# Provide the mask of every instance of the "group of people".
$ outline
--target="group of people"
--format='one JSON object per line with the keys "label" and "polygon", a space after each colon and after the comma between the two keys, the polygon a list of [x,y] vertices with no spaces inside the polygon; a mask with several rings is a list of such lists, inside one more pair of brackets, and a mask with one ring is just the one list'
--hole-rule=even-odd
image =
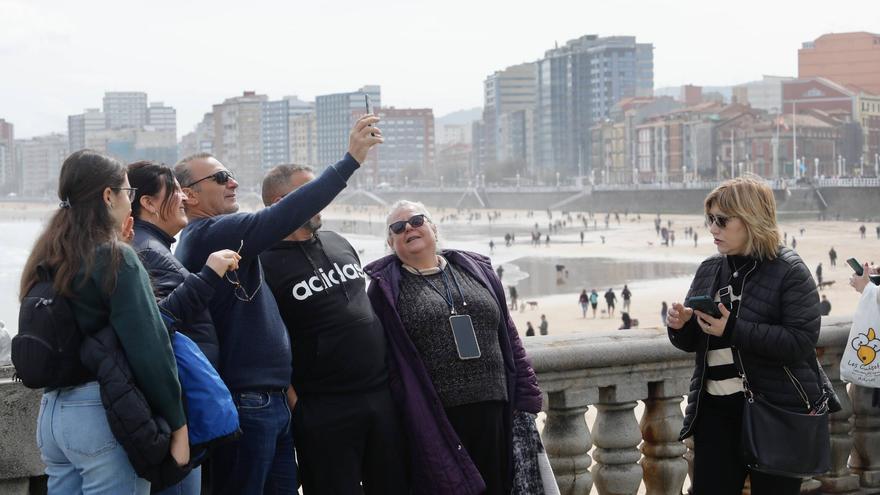
{"label": "group of people", "polygon": [[[599,295],[594,287],[589,294],[584,288],[578,298],[578,303],[582,311],[582,318],[586,318],[589,309],[592,309],[592,314],[594,319],[596,318],[599,301]],[[604,312],[609,318],[613,318],[618,299],[617,295],[611,287],[603,294],[606,304],[606,308]],[[621,291],[622,307],[621,314],[626,314],[630,313],[632,293],[626,283]]]}
{"label": "group of people", "polygon": [[[294,494],[301,483],[304,493],[372,494],[504,494],[523,479],[522,451],[514,448],[516,425],[532,423],[542,407],[542,393],[510,315],[500,279],[484,255],[438,247],[439,228],[423,204],[400,200],[391,207],[386,220],[387,244],[393,253],[362,267],[357,251],[338,233],[321,229],[321,212],[346,185],[372,147],[384,141],[375,115],[359,118],[351,132],[348,153],[318,176],[308,166],[282,165],[267,172],[262,185],[263,209],[254,213],[238,212],[237,180],[225,165],[206,152],[186,157],[172,168],[148,161],[124,166],[101,152],[75,151],[62,165],[58,191],[61,204],[33,248],[22,276],[22,295],[36,283],[40,266],[52,271],[55,290],[69,298],[78,328],[86,335],[111,325],[123,348],[137,385],[151,408],[173,430],[170,453],[180,467],[191,464],[186,413],[173,352],[160,307],[180,318],[178,329],[192,339],[223,380],[237,409],[241,436],[212,448],[210,458],[165,493]],[[124,450],[113,439],[94,376],[73,387],[44,390],[37,439],[47,473],[49,493],[151,493],[148,481],[138,478]]]}

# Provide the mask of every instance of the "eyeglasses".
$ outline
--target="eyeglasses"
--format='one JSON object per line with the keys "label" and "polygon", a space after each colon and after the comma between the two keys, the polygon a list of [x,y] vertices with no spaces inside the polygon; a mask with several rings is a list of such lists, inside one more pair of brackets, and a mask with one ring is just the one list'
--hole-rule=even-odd
{"label": "eyeglasses", "polygon": [[407,220],[403,220],[392,223],[388,227],[391,232],[395,234],[400,234],[404,232],[407,224],[411,225],[414,229],[420,227],[424,224],[427,219],[426,215],[422,214],[418,214],[411,217]]}
{"label": "eyeglasses", "polygon": [[133,202],[136,196],[137,188],[125,187],[112,187],[111,190],[118,192],[122,191],[126,191],[129,202]]}
{"label": "eyeglasses", "polygon": [[230,171],[226,170],[220,170],[220,171],[186,185],[183,187],[191,187],[203,181],[210,179],[214,180],[217,184],[224,185],[230,180],[234,178],[234,175]]}
{"label": "eyeglasses", "polygon": [[707,227],[711,227],[713,223],[722,229],[726,228],[727,224],[732,218],[737,218],[734,216],[723,216],[719,215],[707,214],[706,217],[705,223]]}
{"label": "eyeglasses", "polygon": [[[263,281],[261,272],[259,272],[259,283],[255,290],[250,295],[245,287],[241,284],[236,271],[228,271],[225,275],[226,280],[234,286],[234,294],[236,298],[243,302],[251,302],[255,297],[261,288]],[[240,254],[240,252],[243,247],[243,239],[237,252]]]}

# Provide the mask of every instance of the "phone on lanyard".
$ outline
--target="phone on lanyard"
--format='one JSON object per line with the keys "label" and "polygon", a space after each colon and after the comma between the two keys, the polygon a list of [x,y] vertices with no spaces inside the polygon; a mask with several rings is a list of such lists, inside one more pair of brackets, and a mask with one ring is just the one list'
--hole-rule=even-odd
{"label": "phone on lanyard", "polygon": [[[371,114],[374,112],[373,111],[369,94],[364,93],[365,103],[366,114]],[[371,136],[375,137],[375,133],[371,133]],[[372,125],[369,126],[372,127]]]}
{"label": "phone on lanyard", "polygon": [[476,359],[482,356],[477,340],[470,315],[452,315],[449,319],[459,358],[463,360]]}

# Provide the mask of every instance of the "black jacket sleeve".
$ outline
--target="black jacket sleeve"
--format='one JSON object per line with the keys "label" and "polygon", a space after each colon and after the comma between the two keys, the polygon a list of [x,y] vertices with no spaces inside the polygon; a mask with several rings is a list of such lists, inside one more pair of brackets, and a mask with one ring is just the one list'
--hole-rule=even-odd
{"label": "black jacket sleeve", "polygon": [[809,270],[802,261],[797,261],[784,276],[781,288],[782,317],[780,323],[754,323],[738,318],[731,334],[732,345],[760,357],[783,363],[792,363],[811,358],[818,340],[821,322],[818,291]]}
{"label": "black jacket sleeve", "polygon": [[159,306],[182,321],[193,321],[196,315],[204,311],[214,294],[216,286],[223,280],[213,270],[206,265],[198,274],[190,273],[181,282],[178,270],[164,255],[150,249],[140,251],[140,257],[144,265],[149,271],[154,292]]}

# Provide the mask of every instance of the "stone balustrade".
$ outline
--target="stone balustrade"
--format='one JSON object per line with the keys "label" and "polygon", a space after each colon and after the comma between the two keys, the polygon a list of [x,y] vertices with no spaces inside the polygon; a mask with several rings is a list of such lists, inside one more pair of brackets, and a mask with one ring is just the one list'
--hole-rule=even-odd
{"label": "stone balustrade", "polygon": [[[692,443],[677,441],[683,419],[682,408],[694,366],[693,355],[682,352],[670,345],[665,333],[650,329],[528,338],[524,341],[545,395],[546,417],[542,437],[563,495],[583,495],[594,491],[602,495],[637,494],[643,482],[647,495],[681,495],[692,466]],[[831,416],[832,470],[824,476],[804,481],[802,492],[833,494],[880,494],[880,409],[872,406],[872,390],[847,386],[839,380],[838,364],[848,336],[850,321],[841,319],[825,319],[817,353],[842,402],[843,410]],[[11,369],[0,369],[0,493],[27,493],[30,478],[40,475],[43,469],[35,443],[35,423],[41,394],[11,381]],[[595,415],[595,421],[589,426],[586,417]]]}
{"label": "stone balustrade", "polygon": [[[644,493],[655,495],[681,494],[687,477],[692,470],[692,443],[677,441],[683,420],[682,410],[694,367],[694,356],[674,348],[663,332],[643,330],[524,339],[545,396],[546,421],[542,436],[562,494],[578,495],[596,492],[602,495],[637,494],[643,482]],[[843,404],[843,410],[831,416],[832,470],[824,476],[804,481],[802,493],[880,493],[880,409],[871,406],[873,390],[847,386],[839,380],[838,365],[850,330],[850,320],[826,319],[816,351]],[[585,415],[592,407],[595,411],[595,421],[590,428]],[[639,402],[643,404],[641,419],[634,413]]]}

